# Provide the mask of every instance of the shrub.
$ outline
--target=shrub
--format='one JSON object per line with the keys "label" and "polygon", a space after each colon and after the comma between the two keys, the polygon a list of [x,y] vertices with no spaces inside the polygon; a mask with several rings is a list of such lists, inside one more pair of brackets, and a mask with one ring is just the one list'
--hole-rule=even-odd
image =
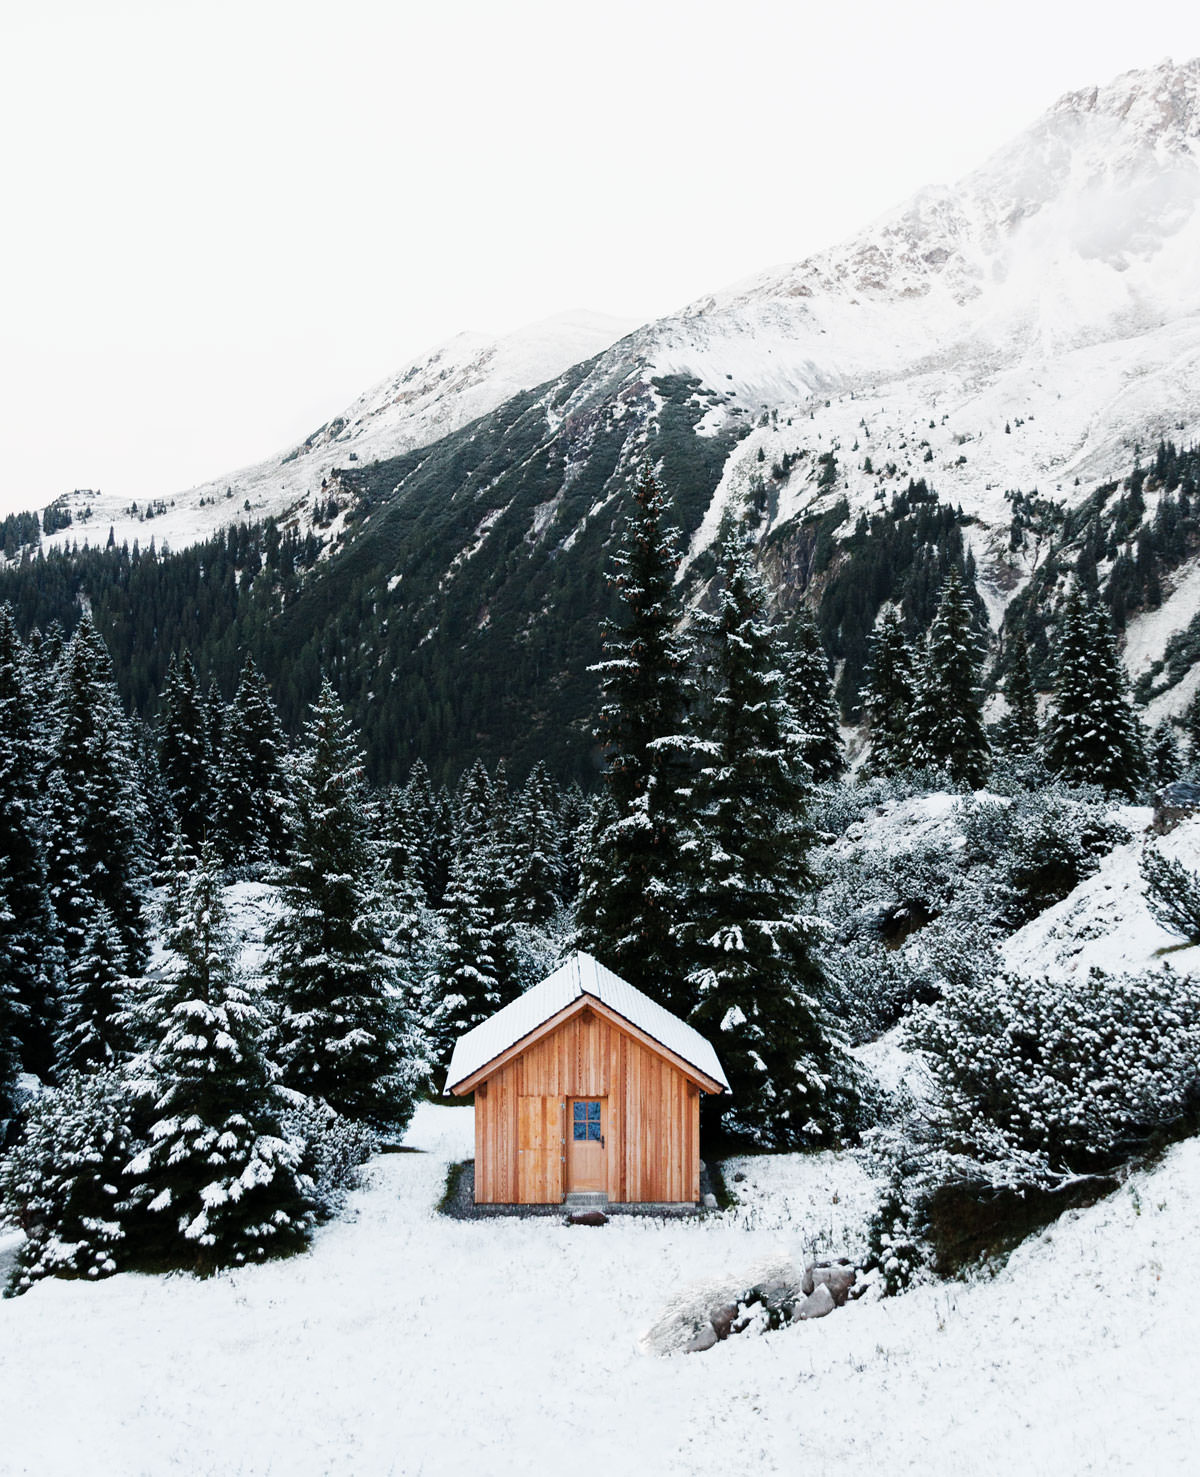
{"label": "shrub", "polygon": [[115,1071],[68,1075],[62,1085],[39,1094],[28,1107],[24,1138],[0,1163],[0,1219],[9,1220],[26,1233],[7,1291],[10,1295],[25,1291],[36,1281],[47,1276],[100,1278],[128,1265],[128,1226],[131,1216],[131,1182],[126,1169],[136,1148],[132,1101],[127,1080]]}
{"label": "shrub", "polygon": [[296,1095],[293,1105],[279,1115],[283,1135],[301,1148],[300,1173],[311,1179],[317,1211],[322,1218],[329,1218],[343,1206],[347,1193],[361,1184],[361,1167],[378,1149],[376,1136],[363,1125],[341,1116],[324,1103]]}
{"label": "shrub", "polygon": [[1151,912],[1166,928],[1178,933],[1192,943],[1200,943],[1200,875],[1148,847],[1142,854],[1141,873],[1147,890],[1146,899]]}

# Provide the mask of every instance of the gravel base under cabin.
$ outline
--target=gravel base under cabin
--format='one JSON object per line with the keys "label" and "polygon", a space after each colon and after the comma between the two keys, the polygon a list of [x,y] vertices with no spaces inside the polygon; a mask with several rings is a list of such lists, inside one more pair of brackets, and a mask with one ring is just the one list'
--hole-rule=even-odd
{"label": "gravel base under cabin", "polygon": [[[451,1167],[449,1189],[438,1209],[441,1213],[460,1220],[490,1219],[500,1217],[555,1217],[564,1220],[566,1212],[563,1204],[528,1205],[492,1204],[477,1205],[474,1200],[474,1160],[467,1160]],[[604,1213],[610,1216],[620,1215],[679,1219],[717,1213],[704,1207],[704,1196],[715,1191],[706,1165],[700,1175],[701,1204],[678,1203],[608,1204]]]}

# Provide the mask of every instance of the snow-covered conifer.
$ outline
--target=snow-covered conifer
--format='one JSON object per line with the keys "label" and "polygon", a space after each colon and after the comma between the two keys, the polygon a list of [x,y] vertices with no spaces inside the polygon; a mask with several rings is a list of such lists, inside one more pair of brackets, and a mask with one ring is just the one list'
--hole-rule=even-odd
{"label": "snow-covered conifer", "polygon": [[514,823],[517,916],[528,923],[545,923],[563,903],[563,838],[557,791],[544,764],[540,762],[531,771],[520,795]]}
{"label": "snow-covered conifer", "polygon": [[1148,760],[1150,782],[1157,787],[1163,787],[1180,778],[1183,772],[1184,762],[1174,723],[1166,718],[1153,731],[1150,738]]}
{"label": "snow-covered conifer", "polygon": [[815,954],[814,924],[806,909],[811,880],[806,854],[813,837],[804,814],[811,776],[803,757],[804,734],[787,699],[765,597],[745,536],[727,528],[718,553],[719,597],[716,612],[702,621],[705,689],[710,695],[694,795],[695,817],[684,848],[692,879],[685,936],[689,968],[687,985],[696,1003],[690,1019],[715,1043],[732,1088],[731,1097],[710,1100],[727,1136],[764,1147],[791,1149],[828,1140],[848,1114],[847,1079],[837,1071],[822,1004],[825,980]]}
{"label": "snow-covered conifer", "polygon": [[62,997],[56,1048],[56,1072],[59,1076],[70,1071],[91,1071],[118,1065],[129,1055],[131,1043],[127,1017],[130,983],[125,969],[126,949],[109,911],[99,902],[87,932],[83,949],[70,966]]}
{"label": "snow-covered conifer", "polygon": [[127,1171],[135,1147],[134,1108],[127,1079],[115,1072],[69,1073],[58,1087],[39,1093],[28,1106],[23,1140],[0,1160],[0,1215],[25,1231],[27,1240],[20,1246],[8,1289],[10,1295],[27,1290],[35,1281],[48,1276],[100,1278],[122,1269],[126,1261],[127,1223],[130,1216],[131,1179]]}
{"label": "snow-covered conifer", "polygon": [[211,846],[205,845],[196,873],[184,884],[181,917],[167,936],[172,958],[161,975],[151,980],[137,1010],[148,1047],[138,1064],[140,1091],[152,1114],[147,1143],[131,1163],[144,1208],[161,1227],[154,1250],[170,1261],[204,1272],[297,1249],[305,1243],[311,1216],[311,1194],[298,1171],[300,1148],[282,1134],[274,1086],[261,1045],[265,1025],[258,1001],[240,976],[220,884],[219,863]]}
{"label": "snow-covered conifer", "polygon": [[283,861],[286,843],[283,815],[285,788],[284,768],[287,746],[267,682],[251,657],[246,658],[235,695],[224,716],[221,743],[212,786],[211,818],[214,837],[225,861],[236,866],[257,861]]}
{"label": "snow-covered conifer", "polygon": [[1070,784],[1091,784],[1132,797],[1145,773],[1145,760],[1140,726],[1132,711],[1123,670],[1117,657],[1108,621],[1102,607],[1087,602],[1079,586],[1069,596],[1060,622],[1053,702],[1044,735],[1044,754],[1047,767]]}
{"label": "snow-covered conifer", "polygon": [[432,1013],[430,1028],[435,1058],[444,1069],[456,1038],[482,1021],[505,1003],[494,955],[496,918],[482,899],[483,888],[471,853],[462,853],[454,858],[441,910],[444,929],[443,949],[430,982],[429,994]]}
{"label": "snow-covered conifer", "polygon": [[787,696],[804,737],[802,755],[816,783],[839,778],[846,766],[828,660],[815,622],[807,609],[802,609],[791,626],[784,667]]}
{"label": "snow-covered conifer", "polygon": [[869,679],[862,708],[870,731],[871,746],[869,765],[873,773],[883,775],[894,774],[913,765],[915,746],[912,719],[918,688],[917,663],[898,610],[890,606],[883,614],[872,637]]}
{"label": "snow-covered conifer", "polygon": [[331,684],[324,682],[300,747],[289,765],[290,792],[285,809],[290,857],[280,876],[283,912],[269,934],[275,997],[281,1008],[274,1047],[285,1086],[328,1103],[336,1112],[383,1131],[402,1130],[411,1115],[422,1068],[414,1021],[407,1019],[397,961],[389,943],[392,919],[388,899],[379,886],[382,869],[364,782],[362,756]]}
{"label": "snow-covered conifer", "polygon": [[194,846],[206,836],[209,795],[209,760],[205,706],[191,655],[185,650],[181,659],[171,658],[161,695],[159,722],[159,762],[164,781],[184,833]]}
{"label": "snow-covered conifer", "polygon": [[958,573],[952,569],[943,585],[939,604],[929,629],[922,671],[912,717],[918,763],[928,767],[946,770],[954,781],[974,788],[981,784],[990,766],[989,746],[983,720],[979,675],[985,644],[978,630],[973,605]]}
{"label": "snow-covered conifer", "polygon": [[1037,746],[1039,730],[1037,692],[1034,686],[1027,643],[1023,629],[1017,628],[1011,638],[1011,660],[1003,688],[1008,707],[1007,722],[1004,729],[1004,740],[1009,750],[1019,754],[1031,754]]}
{"label": "snow-covered conifer", "polygon": [[689,646],[677,632],[683,613],[674,578],[678,559],[667,494],[648,469],[640,479],[612,576],[623,606],[623,619],[605,624],[604,659],[597,665],[603,696],[597,735],[609,755],[604,777],[607,804],[598,810],[587,848],[577,909],[577,942],[625,978],[685,1016],[690,1008],[676,933],[685,885],[678,854],[689,776],[690,741],[685,734],[691,688]]}

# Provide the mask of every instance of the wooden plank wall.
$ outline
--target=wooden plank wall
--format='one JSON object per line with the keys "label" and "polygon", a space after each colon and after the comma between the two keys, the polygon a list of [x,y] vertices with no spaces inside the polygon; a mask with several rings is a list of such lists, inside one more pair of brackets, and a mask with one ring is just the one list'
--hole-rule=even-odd
{"label": "wooden plank wall", "polygon": [[615,1202],[693,1202],[699,1199],[699,1092],[675,1066],[607,1020],[585,1010],[533,1044],[475,1090],[476,1198],[480,1203],[555,1203],[563,1197],[562,1136],[566,1129],[565,1102],[572,1097],[607,1098],[606,1168],[608,1198]]}

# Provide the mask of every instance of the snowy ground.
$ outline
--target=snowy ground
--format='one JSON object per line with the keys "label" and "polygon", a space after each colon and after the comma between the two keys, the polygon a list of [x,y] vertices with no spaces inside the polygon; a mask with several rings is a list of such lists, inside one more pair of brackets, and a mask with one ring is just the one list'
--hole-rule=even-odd
{"label": "snowy ground", "polygon": [[345,1219],[322,1230],[308,1257],[203,1281],[123,1275],[97,1285],[50,1282],[0,1306],[0,1473],[58,1474],[386,1474],[489,1477],[543,1470],[670,1474],[703,1470],[801,1473],[1171,1473],[1195,1470],[1200,1290],[1191,1255],[1200,1203],[1200,1141],[1180,1145],[1154,1174],[1136,1176],[1113,1200],[1074,1215],[1020,1250],[993,1281],[925,1288],[893,1301],[855,1304],[824,1320],[763,1337],[743,1336],[702,1355],[651,1355],[642,1337],[671,1305],[810,1247],[855,1249],[872,1190],[848,1156],[745,1160],[739,1209],[695,1224],[619,1220],[598,1231],[541,1220],[450,1221],[432,1215],[448,1161],[469,1151],[471,1110],[423,1106],[409,1139],[427,1152],[380,1157]]}

